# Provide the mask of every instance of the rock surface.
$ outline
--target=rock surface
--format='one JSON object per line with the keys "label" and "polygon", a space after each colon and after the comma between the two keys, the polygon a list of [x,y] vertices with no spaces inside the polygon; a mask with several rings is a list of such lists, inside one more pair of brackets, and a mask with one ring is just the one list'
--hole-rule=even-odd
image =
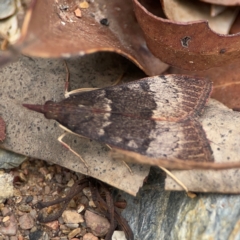
{"label": "rock surface", "polygon": [[185,239],[189,240],[196,239],[228,239],[235,240],[240,239],[240,230],[239,226],[240,218],[240,196],[236,195],[210,194],[197,194],[196,198],[192,199],[186,196],[185,192],[174,192],[164,191],[164,176],[160,170],[153,168],[149,177],[148,182],[140,191],[136,198],[124,193],[120,194],[126,199],[128,204],[127,208],[123,211],[123,215],[127,220],[133,231],[136,239],[147,240],[166,240]]}

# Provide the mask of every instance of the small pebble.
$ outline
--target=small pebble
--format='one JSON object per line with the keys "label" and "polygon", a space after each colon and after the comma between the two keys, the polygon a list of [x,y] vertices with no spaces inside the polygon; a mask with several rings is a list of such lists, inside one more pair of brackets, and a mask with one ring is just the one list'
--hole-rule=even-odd
{"label": "small pebble", "polygon": [[74,180],[72,178],[67,184],[68,187],[72,187],[74,184]]}
{"label": "small pebble", "polygon": [[65,223],[80,223],[84,222],[84,220],[82,216],[75,211],[74,211],[67,210],[63,212],[62,217]]}
{"label": "small pebble", "polygon": [[93,208],[96,208],[96,206],[94,202],[92,201],[94,200],[90,200],[89,202],[89,206]]}
{"label": "small pebble", "polygon": [[112,236],[112,240],[127,240],[125,235],[123,231],[114,231],[113,235]]}
{"label": "small pebble", "polygon": [[33,218],[34,219],[38,218],[37,217],[37,211],[34,209],[33,208],[30,212],[30,214]]}
{"label": "small pebble", "polygon": [[30,195],[28,196],[27,197],[25,201],[26,204],[30,203],[31,201],[32,203],[33,197],[34,196]]}
{"label": "small pebble", "polygon": [[58,220],[59,224],[63,224],[64,222],[63,218],[61,217],[59,217]]}
{"label": "small pebble", "polygon": [[80,213],[85,209],[84,205],[83,204],[79,204],[77,208],[77,212]]}
{"label": "small pebble", "polygon": [[22,235],[18,235],[18,240],[24,240],[24,239]]}
{"label": "small pebble", "polygon": [[85,214],[85,218],[87,226],[90,228],[95,236],[102,237],[106,235],[109,230],[110,226],[110,225],[109,221],[105,218],[101,216],[90,211],[86,210]]}
{"label": "small pebble", "polygon": [[8,235],[12,236],[16,235],[17,231],[17,221],[14,215],[12,214],[10,217],[9,222],[10,224],[6,227],[0,227],[0,233],[4,235]]}
{"label": "small pebble", "polygon": [[45,224],[45,225],[54,230],[57,230],[59,226],[59,223],[56,219],[56,221],[49,222]]}
{"label": "small pebble", "polygon": [[74,199],[71,199],[68,205],[69,209],[70,208],[76,209],[77,205],[76,207],[76,201],[75,203]]}
{"label": "small pebble", "polygon": [[32,210],[31,206],[24,204],[22,204],[18,206],[18,210],[22,211],[23,212],[30,212]]}
{"label": "small pebble", "polygon": [[4,220],[6,221],[4,223],[3,221],[3,226],[6,227],[8,227],[10,225],[9,216],[5,217],[9,219]]}
{"label": "small pebble", "polygon": [[88,197],[88,199],[91,199],[92,196],[91,191],[89,187],[85,187],[83,190],[84,195]]}
{"label": "small pebble", "polygon": [[79,224],[75,223],[67,223],[66,226],[71,229],[74,229],[79,227]]}
{"label": "small pebble", "polygon": [[71,239],[76,236],[76,235],[80,233],[81,229],[79,228],[77,228],[73,230],[68,234],[68,238]]}
{"label": "small pebble", "polygon": [[83,240],[98,240],[98,237],[94,236],[92,233],[88,233],[83,236]]}
{"label": "small pebble", "polygon": [[32,217],[28,212],[27,214],[25,214],[19,218],[19,224],[22,229],[31,229],[34,225],[34,221]]}
{"label": "small pebble", "polygon": [[89,8],[89,3],[88,2],[84,0],[83,2],[79,3],[79,7],[83,9]]}
{"label": "small pebble", "polygon": [[68,240],[68,238],[66,237],[60,237],[60,240]]}
{"label": "small pebble", "polygon": [[50,180],[51,180],[53,176],[52,177],[52,173],[51,175],[50,173],[46,175],[45,178],[45,179],[49,181]]}
{"label": "small pebble", "polygon": [[7,216],[3,218],[2,221],[3,223],[8,221],[10,218],[11,217]]}
{"label": "small pebble", "polygon": [[47,233],[40,230],[38,230],[34,232],[30,232],[29,235],[29,239],[32,240],[49,240],[49,237]]}
{"label": "small pebble", "polygon": [[44,176],[46,176],[48,174],[48,170],[44,167],[41,167],[39,170],[40,173]]}
{"label": "small pebble", "polygon": [[49,194],[51,190],[49,186],[47,186],[49,185],[45,186],[44,190],[44,194]]}
{"label": "small pebble", "polygon": [[60,225],[60,230],[64,230],[68,229],[66,225]]}
{"label": "small pebble", "polygon": [[5,207],[4,206],[1,210],[3,216],[6,216],[10,214],[11,212],[9,208]]}

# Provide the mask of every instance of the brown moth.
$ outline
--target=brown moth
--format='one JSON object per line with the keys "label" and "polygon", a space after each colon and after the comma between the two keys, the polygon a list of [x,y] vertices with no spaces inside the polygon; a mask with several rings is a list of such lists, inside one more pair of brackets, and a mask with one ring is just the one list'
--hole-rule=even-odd
{"label": "brown moth", "polygon": [[211,83],[203,79],[186,76],[176,75],[166,75],[146,78],[136,81],[124,84],[86,92],[77,93],[58,103],[49,101],[42,105],[22,104],[27,108],[44,114],[46,118],[55,120],[72,132],[109,145],[114,148],[132,152],[152,158],[189,160],[199,162],[213,162],[211,149],[205,133],[196,118],[202,112],[206,102],[211,92]]}

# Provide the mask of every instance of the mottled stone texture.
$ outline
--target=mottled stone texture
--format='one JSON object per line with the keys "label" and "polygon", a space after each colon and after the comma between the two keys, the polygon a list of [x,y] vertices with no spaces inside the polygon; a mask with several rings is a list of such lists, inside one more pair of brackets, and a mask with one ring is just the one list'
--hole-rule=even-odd
{"label": "mottled stone texture", "polygon": [[236,195],[210,194],[197,194],[196,198],[192,199],[186,196],[185,192],[174,192],[164,191],[164,173],[154,167],[151,171],[148,181],[143,187],[135,198],[125,193],[121,193],[122,197],[126,199],[128,204],[127,208],[124,210],[123,215],[129,223],[134,233],[136,240],[170,240],[183,239],[187,240],[200,239],[217,239],[222,240],[227,239],[236,240],[240,238],[240,210],[239,206],[240,202],[240,196]]}

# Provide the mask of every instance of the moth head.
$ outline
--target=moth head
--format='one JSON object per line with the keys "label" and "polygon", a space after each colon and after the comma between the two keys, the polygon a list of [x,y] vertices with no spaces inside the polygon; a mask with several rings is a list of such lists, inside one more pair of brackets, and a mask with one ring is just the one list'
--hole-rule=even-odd
{"label": "moth head", "polygon": [[31,110],[44,114],[44,116],[48,119],[56,119],[59,113],[60,109],[60,105],[52,101],[48,101],[43,105],[25,104],[23,104],[23,106]]}

